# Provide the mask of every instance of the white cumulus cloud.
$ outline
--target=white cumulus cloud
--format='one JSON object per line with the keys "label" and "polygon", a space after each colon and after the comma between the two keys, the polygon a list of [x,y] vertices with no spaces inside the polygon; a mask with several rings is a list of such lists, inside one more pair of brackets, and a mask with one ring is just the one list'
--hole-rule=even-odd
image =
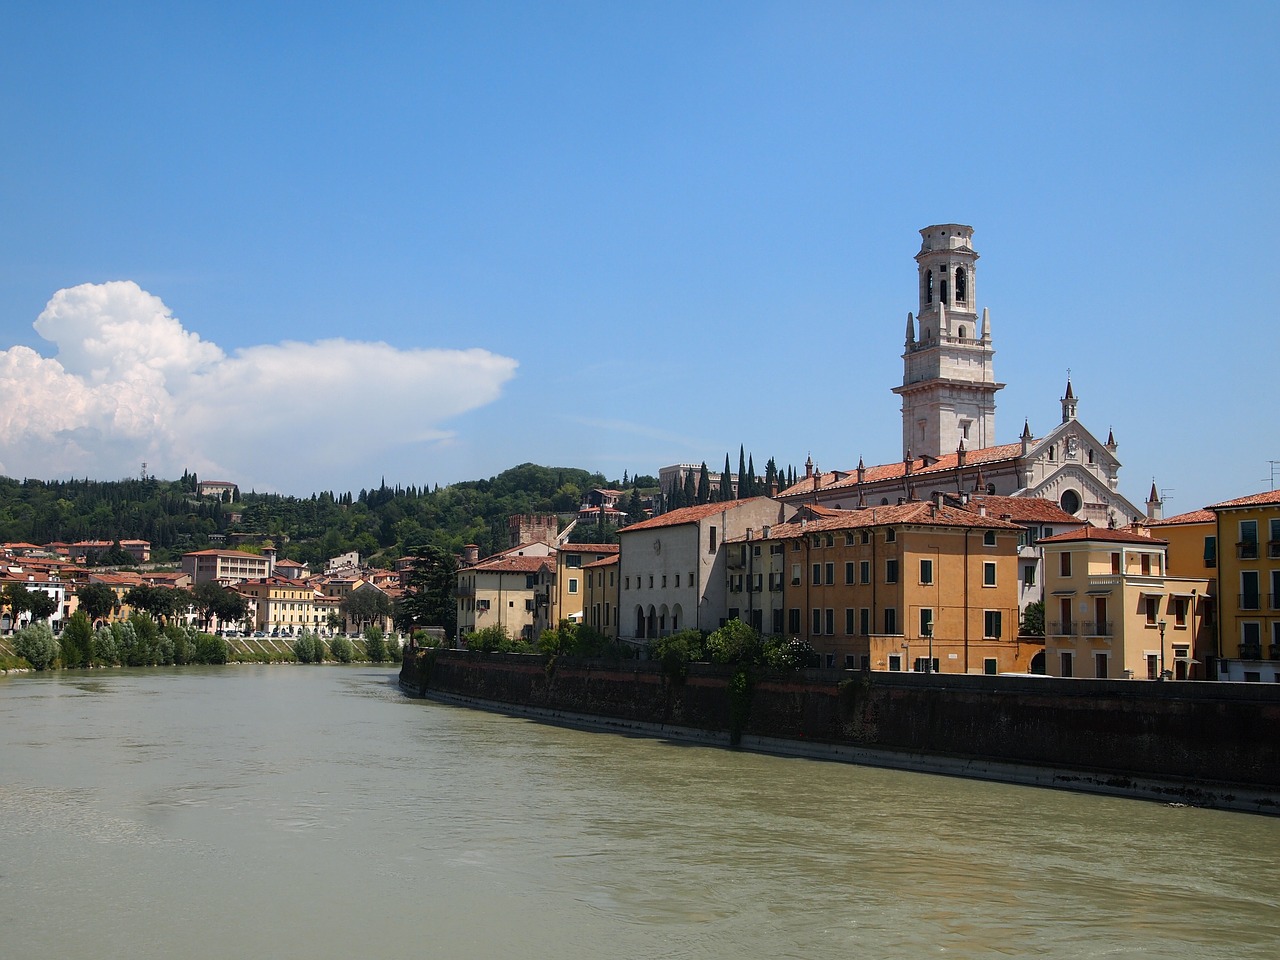
{"label": "white cumulus cloud", "polygon": [[228,353],[183,327],[161,300],[130,281],[82,285],[58,291],[35,322],[35,330],[57,347],[52,359],[20,345],[0,353],[0,474],[45,478],[73,475],[110,479],[136,473],[142,460],[155,475],[173,477],[190,468],[209,479],[231,479],[245,487],[299,493],[361,485],[380,475],[412,477],[416,464],[389,463],[391,455],[425,463],[430,444],[449,439],[448,420],[497,399],[517,368],[516,360],[483,350],[399,349],[384,343],[340,339],[252,346]]}

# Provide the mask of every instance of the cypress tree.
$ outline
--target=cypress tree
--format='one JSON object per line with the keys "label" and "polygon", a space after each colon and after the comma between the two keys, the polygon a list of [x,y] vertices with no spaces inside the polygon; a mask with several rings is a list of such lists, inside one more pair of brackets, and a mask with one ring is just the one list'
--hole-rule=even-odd
{"label": "cypress tree", "polygon": [[724,468],[723,472],[721,476],[719,501],[726,502],[734,499],[730,470],[730,462],[728,453],[726,453]]}
{"label": "cypress tree", "polygon": [[704,504],[710,502],[712,498],[711,496],[709,472],[705,460],[701,464],[697,488],[696,500],[698,504]]}
{"label": "cypress tree", "polygon": [[758,496],[760,492],[757,487],[754,468],[753,457],[748,458],[747,472],[745,481],[740,481],[740,483],[745,482],[746,490],[744,496],[749,497]]}

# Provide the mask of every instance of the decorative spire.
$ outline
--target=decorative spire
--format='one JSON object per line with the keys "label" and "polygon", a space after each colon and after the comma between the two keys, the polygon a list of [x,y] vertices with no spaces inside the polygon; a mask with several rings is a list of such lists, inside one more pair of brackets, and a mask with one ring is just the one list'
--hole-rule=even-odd
{"label": "decorative spire", "polygon": [[1029,440],[1033,438],[1033,435],[1029,428],[1029,421],[1024,418],[1024,427],[1020,439],[1024,440]]}
{"label": "decorative spire", "polygon": [[1114,437],[1113,429],[1109,427],[1108,437],[1105,445],[1109,451],[1113,452],[1117,449],[1118,445]]}
{"label": "decorative spire", "polygon": [[949,331],[947,326],[946,311],[945,303],[940,299],[938,303],[939,312],[938,317],[938,331],[939,337],[949,335]]}
{"label": "decorative spire", "polygon": [[912,312],[908,311],[906,325],[906,340],[907,344],[911,344],[915,342],[915,324]]}
{"label": "decorative spire", "polygon": [[1162,512],[1163,504],[1158,491],[1154,478],[1153,478],[1151,490],[1146,503],[1147,515],[1147,520],[1158,520],[1162,519]]}
{"label": "decorative spire", "polygon": [[1076,418],[1077,400],[1074,393],[1070,377],[1069,369],[1065,393],[1061,399],[1062,409],[1062,422],[1066,423]]}
{"label": "decorative spire", "polygon": [[984,306],[982,314],[981,340],[988,343],[991,339],[991,332],[989,314],[989,309]]}

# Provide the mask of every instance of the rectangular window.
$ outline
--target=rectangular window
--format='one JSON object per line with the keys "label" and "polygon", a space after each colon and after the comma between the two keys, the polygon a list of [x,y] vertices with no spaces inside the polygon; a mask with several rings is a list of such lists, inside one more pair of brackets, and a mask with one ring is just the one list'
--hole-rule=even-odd
{"label": "rectangular window", "polygon": [[708,553],[715,553],[717,548],[717,527],[713,525],[709,526]]}
{"label": "rectangular window", "polygon": [[1240,559],[1258,559],[1258,533],[1256,520],[1240,520],[1239,528],[1238,555]]}
{"label": "rectangular window", "polygon": [[884,633],[890,635],[896,635],[898,631],[897,627],[896,608],[886,608],[884,611]]}
{"label": "rectangular window", "polygon": [[984,675],[993,676],[998,675],[998,660],[995,658],[984,658],[983,665],[983,669]]}
{"label": "rectangular window", "polygon": [[1063,578],[1071,576],[1071,554],[1064,550],[1060,555],[1060,574]]}
{"label": "rectangular window", "polygon": [[667,575],[663,575],[662,578],[662,587],[666,589],[667,583]]}
{"label": "rectangular window", "polygon": [[1151,556],[1145,552],[1140,555],[1140,573],[1144,576],[1150,576],[1151,572]]}
{"label": "rectangular window", "polygon": [[800,633],[801,625],[801,611],[797,608],[790,608],[788,611],[788,626],[790,634],[797,635]]}
{"label": "rectangular window", "polygon": [[891,543],[896,541],[896,532],[892,527],[885,530],[885,543]]}
{"label": "rectangular window", "polygon": [[835,581],[834,571],[835,569],[835,564],[831,562],[825,563],[825,585],[834,585]]}
{"label": "rectangular window", "polygon": [[1033,564],[1027,564],[1023,566],[1023,586],[1027,588],[1032,588],[1036,586],[1036,566]]}
{"label": "rectangular window", "polygon": [[855,564],[851,561],[845,562],[844,582],[847,586],[855,583]]}
{"label": "rectangular window", "polygon": [[923,585],[929,585],[933,583],[933,559],[920,559],[920,583]]}
{"label": "rectangular window", "polygon": [[851,546],[855,544],[855,536],[851,531],[847,531],[844,535],[844,544],[847,546]]}
{"label": "rectangular window", "polygon": [[675,576],[674,586],[678,589],[681,585],[681,576],[678,572]]}
{"label": "rectangular window", "polygon": [[1175,626],[1182,627],[1186,627],[1186,618],[1188,603],[1188,598],[1177,596],[1172,598],[1174,620]]}
{"label": "rectangular window", "polygon": [[984,538],[983,540],[984,546],[996,546],[996,532],[993,530],[988,530],[984,532]]}
{"label": "rectangular window", "polygon": [[887,559],[886,563],[885,584],[896,584],[898,581],[898,563],[897,559]]}
{"label": "rectangular window", "polygon": [[828,635],[835,635],[835,629],[834,609],[827,608],[824,612],[824,619],[825,633]]}
{"label": "rectangular window", "polygon": [[986,587],[993,587],[997,585],[996,580],[997,564],[994,562],[987,561],[983,563],[983,585]]}
{"label": "rectangular window", "polygon": [[791,583],[794,587],[800,585],[801,581],[801,565],[797,563],[792,565],[792,572]]}
{"label": "rectangular window", "polygon": [[1144,597],[1145,620],[1148,625],[1153,625],[1157,622],[1159,607],[1159,597]]}
{"label": "rectangular window", "polygon": [[1108,679],[1108,654],[1101,652],[1097,652],[1094,656],[1094,664],[1095,678],[1100,679]]}
{"label": "rectangular window", "polygon": [[811,633],[814,635],[820,635],[822,632],[822,611],[818,608],[812,608],[812,626]]}
{"label": "rectangular window", "polygon": [[1269,522],[1269,530],[1270,528],[1267,556],[1273,559],[1280,558],[1280,519],[1271,519]]}
{"label": "rectangular window", "polygon": [[997,639],[1001,637],[1002,619],[1002,611],[996,610],[986,610],[984,613],[984,638]]}
{"label": "rectangular window", "polygon": [[920,608],[919,613],[919,635],[922,637],[928,637],[932,635],[933,625],[933,610],[930,608]]}
{"label": "rectangular window", "polygon": [[870,633],[871,617],[871,612],[870,608],[859,608],[859,618],[860,634],[867,637]]}
{"label": "rectangular window", "polygon": [[629,575],[624,578],[624,590],[630,590],[630,579]]}
{"label": "rectangular window", "polygon": [[812,566],[812,571],[811,584],[816,586],[822,584],[821,569],[821,563],[814,563]]}
{"label": "rectangular window", "polygon": [[870,561],[864,560],[859,562],[859,581],[863,584],[869,584],[871,581],[871,565]]}
{"label": "rectangular window", "polygon": [[855,635],[855,612],[854,608],[845,608],[845,627],[844,632],[846,636],[850,636]]}
{"label": "rectangular window", "polygon": [[888,670],[897,672],[902,670],[902,657],[898,654],[892,654],[888,656]]}
{"label": "rectangular window", "polygon": [[782,633],[783,627],[783,610],[779,608],[772,611],[772,633],[776,635]]}
{"label": "rectangular window", "polygon": [[1061,652],[1060,657],[1060,676],[1066,678],[1071,678],[1073,675],[1073,654],[1070,652]]}
{"label": "rectangular window", "polygon": [[1121,566],[1121,553],[1117,552],[1113,552],[1111,555],[1111,571],[1112,575],[1120,575],[1122,571]]}
{"label": "rectangular window", "polygon": [[1241,571],[1241,589],[1239,605],[1241,610],[1260,610],[1260,588],[1258,571],[1254,570]]}
{"label": "rectangular window", "polygon": [[581,554],[568,554],[566,558],[566,566],[569,568],[581,568]]}

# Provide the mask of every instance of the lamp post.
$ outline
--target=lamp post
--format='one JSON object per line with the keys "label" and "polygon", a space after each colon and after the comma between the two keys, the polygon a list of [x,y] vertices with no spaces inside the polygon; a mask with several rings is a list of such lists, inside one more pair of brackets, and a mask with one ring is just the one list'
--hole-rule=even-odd
{"label": "lamp post", "polygon": [[933,673],[933,647],[932,643],[933,639],[933,621],[929,620],[925,625],[924,631],[928,642],[928,656],[925,673]]}
{"label": "lamp post", "polygon": [[1160,671],[1159,678],[1162,682],[1166,678],[1165,665],[1165,639],[1166,621],[1162,619],[1158,621],[1158,626],[1160,638]]}

